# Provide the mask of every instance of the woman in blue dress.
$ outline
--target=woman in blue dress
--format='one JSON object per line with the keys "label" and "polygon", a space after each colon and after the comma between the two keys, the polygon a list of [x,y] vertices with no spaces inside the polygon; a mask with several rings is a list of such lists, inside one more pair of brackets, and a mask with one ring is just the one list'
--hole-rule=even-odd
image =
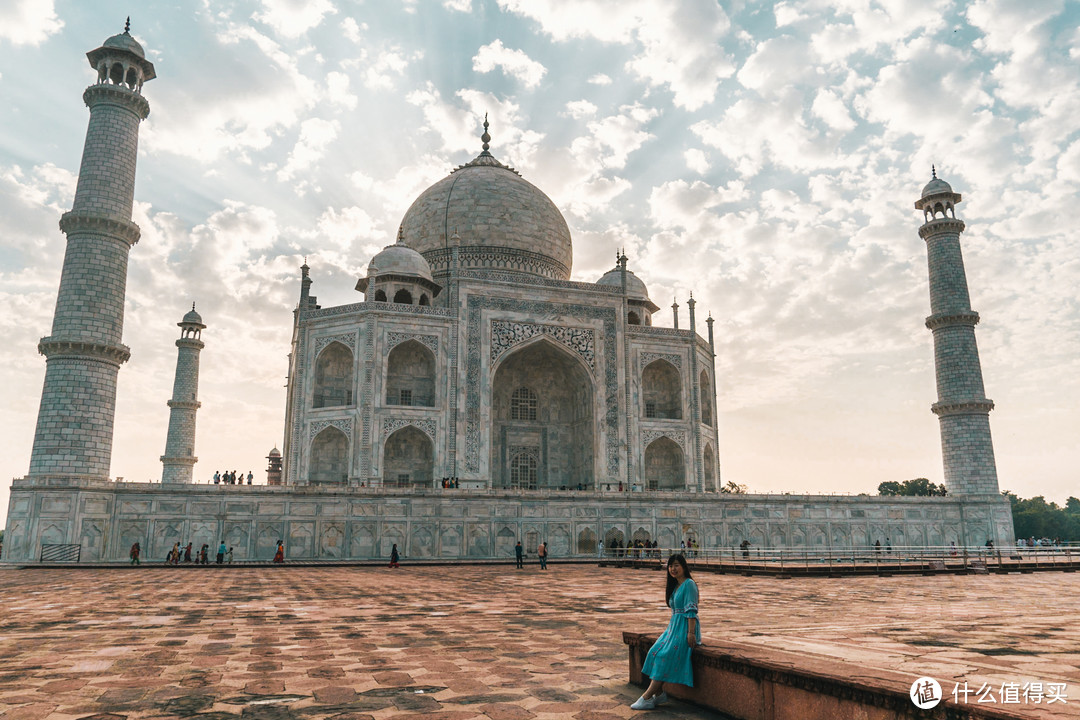
{"label": "woman in blue dress", "polygon": [[649,651],[643,665],[642,671],[652,682],[641,697],[631,705],[632,709],[641,710],[653,709],[668,700],[663,683],[674,683],[693,687],[691,660],[692,648],[701,644],[701,634],[697,616],[699,592],[695,582],[691,579],[690,572],[683,554],[674,554],[668,559],[667,568],[666,601],[672,613],[669,625]]}

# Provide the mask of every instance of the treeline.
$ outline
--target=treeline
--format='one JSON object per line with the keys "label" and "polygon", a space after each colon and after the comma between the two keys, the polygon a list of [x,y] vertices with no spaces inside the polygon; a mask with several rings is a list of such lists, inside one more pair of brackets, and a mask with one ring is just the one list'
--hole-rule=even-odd
{"label": "treeline", "polygon": [[1011,502],[1015,534],[1017,538],[1040,538],[1059,539],[1064,542],[1080,542],[1080,499],[1071,496],[1067,499],[1064,508],[1053,502],[1047,502],[1043,496],[1038,496],[1028,499],[1021,498],[1007,490],[1001,493]]}

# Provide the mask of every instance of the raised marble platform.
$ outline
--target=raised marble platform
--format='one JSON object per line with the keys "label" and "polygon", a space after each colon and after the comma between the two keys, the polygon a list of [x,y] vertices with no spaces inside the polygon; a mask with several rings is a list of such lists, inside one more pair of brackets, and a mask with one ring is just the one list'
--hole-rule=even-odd
{"label": "raised marble platform", "polygon": [[80,544],[82,562],[126,560],[131,544],[140,542],[145,560],[162,560],[175,542],[216,545],[223,540],[234,549],[235,560],[271,558],[278,540],[284,540],[289,559],[362,560],[388,556],[393,543],[408,559],[509,557],[519,539],[531,554],[540,541],[547,541],[552,557],[595,556],[598,541],[639,538],[659,541],[660,547],[674,547],[690,536],[703,548],[733,548],[746,538],[756,547],[789,547],[870,546],[877,540],[894,545],[981,545],[990,537],[999,547],[1013,542],[1010,505],[1003,498],[884,498],[872,496],[773,495],[483,490],[388,490],[358,487],[173,485],[62,478],[16,479],[11,489],[3,561],[23,563],[38,561],[43,544]]}

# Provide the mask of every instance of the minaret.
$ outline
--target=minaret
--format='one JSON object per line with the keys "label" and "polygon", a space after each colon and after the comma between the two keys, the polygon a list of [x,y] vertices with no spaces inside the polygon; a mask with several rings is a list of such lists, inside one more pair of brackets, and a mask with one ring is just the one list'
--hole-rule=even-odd
{"label": "minaret", "polygon": [[673,299],[672,309],[673,311],[673,328],[677,330],[679,327],[679,319],[678,312],[679,306],[677,302]]}
{"label": "minaret", "polygon": [[201,339],[201,331],[205,326],[193,303],[191,309],[178,325],[181,329],[181,337],[176,340],[178,354],[172,398],[167,402],[171,410],[165,453],[160,459],[163,464],[162,483],[192,483],[193,467],[197,461],[194,452],[196,413],[201,404],[197,398],[200,351],[205,347]]}
{"label": "minaret", "polygon": [[981,318],[971,308],[960,244],[960,235],[966,225],[955,217],[955,207],[961,200],[961,195],[953,192],[951,185],[936,177],[936,169],[932,169],[932,180],[925,186],[915,207],[923,212],[925,221],[918,231],[927,244],[931,313],[925,324],[933,333],[938,400],[931,409],[939,417],[944,467],[944,482],[949,492],[954,495],[999,494],[999,488],[989,423],[989,412],[994,406],[985,394],[974,328]]}
{"label": "minaret", "polygon": [[130,357],[129,348],[121,344],[129,249],[139,240],[140,228],[131,221],[139,124],[149,113],[149,104],[140,92],[144,82],[156,77],[154,68],[129,32],[129,23],[122,34],[108,38],[101,47],[86,54],[98,80],[82,94],[90,115],[73,208],[61,217],[60,228],[68,238],[51,334],[41,340],[37,348],[46,358],[47,365],[28,476],[109,478],[118,367]]}

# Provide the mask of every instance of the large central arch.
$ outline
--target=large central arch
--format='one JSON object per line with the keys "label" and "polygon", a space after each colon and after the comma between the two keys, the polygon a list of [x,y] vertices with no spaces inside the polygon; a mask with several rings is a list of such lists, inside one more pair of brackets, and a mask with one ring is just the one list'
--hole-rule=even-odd
{"label": "large central arch", "polygon": [[565,349],[543,337],[508,354],[495,370],[492,387],[492,445],[491,464],[492,486],[500,487],[591,489],[594,485],[595,444],[594,393],[592,379],[582,363]]}

